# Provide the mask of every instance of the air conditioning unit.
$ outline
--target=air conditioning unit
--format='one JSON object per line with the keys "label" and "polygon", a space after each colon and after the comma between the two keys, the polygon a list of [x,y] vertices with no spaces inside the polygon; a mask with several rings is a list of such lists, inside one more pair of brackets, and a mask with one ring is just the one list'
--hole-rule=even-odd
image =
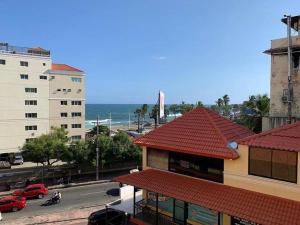
{"label": "air conditioning unit", "polygon": [[288,101],[288,97],[286,96],[282,96],[282,101],[283,103],[287,103]]}

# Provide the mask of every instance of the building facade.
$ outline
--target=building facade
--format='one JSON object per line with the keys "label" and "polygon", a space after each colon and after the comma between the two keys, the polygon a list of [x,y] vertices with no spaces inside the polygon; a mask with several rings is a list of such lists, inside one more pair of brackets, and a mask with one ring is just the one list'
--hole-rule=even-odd
{"label": "building facade", "polygon": [[[53,102],[55,98],[60,98],[60,96],[56,96],[51,92],[56,84],[49,78],[51,73],[60,73],[55,77],[62,82],[63,88],[72,89],[76,92],[79,89],[83,90],[78,95],[68,94],[68,98],[73,99],[79,99],[83,102],[77,111],[83,112],[76,123],[81,124],[81,128],[77,128],[75,132],[71,127],[67,127],[71,136],[79,135],[84,138],[84,115],[84,84],[84,75],[82,71],[78,71],[79,75],[75,73],[74,77],[80,77],[83,82],[73,82],[70,75],[70,79],[64,79],[65,75],[62,71],[53,70],[53,66],[50,52],[41,48],[27,48],[12,46],[6,43],[0,43],[0,139],[0,153],[12,153],[19,152],[24,143],[28,140],[49,132],[52,126],[62,127],[54,118],[58,118],[58,116],[53,116],[56,109]],[[76,110],[70,103],[70,110]]]}
{"label": "building facade", "polygon": [[[287,124],[288,114],[288,67],[289,67],[287,50],[288,44],[288,38],[283,38],[279,39],[271,40],[271,48],[264,52],[271,56],[271,68],[270,91],[270,112],[268,118],[264,118],[263,123],[263,130],[266,130],[277,127]],[[292,63],[292,68],[291,72],[293,92],[292,103],[292,121],[300,120],[300,72],[299,68],[300,60],[300,34],[299,30],[300,26],[300,16],[291,17],[291,26],[292,30],[297,34],[291,37]],[[281,21],[286,24],[287,20],[286,18]]]}
{"label": "building facade", "polygon": [[134,209],[133,214],[138,224],[180,224],[219,225],[255,225],[259,224],[270,225],[300,224],[300,199],[299,166],[300,136],[295,134],[300,134],[300,122],[278,130],[255,135],[250,131],[230,121],[207,109],[197,109],[137,139],[135,143],[143,147],[143,171],[115,178],[120,183],[134,186],[136,190],[143,189],[143,200],[138,202],[133,198]]}
{"label": "building facade", "polygon": [[60,127],[65,128],[68,132],[69,137],[74,141],[84,139],[85,135],[85,84],[84,75],[83,71],[82,71],[70,66],[62,64],[52,64],[52,68],[46,72],[49,78],[49,104],[50,126],[56,127]]}

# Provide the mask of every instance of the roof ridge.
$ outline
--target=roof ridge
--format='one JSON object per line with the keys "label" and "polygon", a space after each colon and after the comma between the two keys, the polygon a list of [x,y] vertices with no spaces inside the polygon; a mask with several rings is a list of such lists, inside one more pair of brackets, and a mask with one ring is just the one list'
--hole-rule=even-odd
{"label": "roof ridge", "polygon": [[253,135],[245,138],[240,139],[239,142],[239,143],[243,144],[245,142],[250,141],[258,137],[263,137],[270,134],[270,135],[274,135],[278,132],[280,131],[284,131],[286,130],[297,126],[300,125],[300,121],[296,122],[292,124],[289,124],[285,125],[275,128],[274,128],[270,130],[264,131],[260,133],[256,134]]}

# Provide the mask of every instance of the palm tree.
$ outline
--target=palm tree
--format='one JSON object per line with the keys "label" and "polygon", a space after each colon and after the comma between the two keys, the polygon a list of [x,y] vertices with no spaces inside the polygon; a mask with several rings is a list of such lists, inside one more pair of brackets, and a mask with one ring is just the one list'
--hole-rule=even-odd
{"label": "palm tree", "polygon": [[220,98],[216,101],[216,103],[220,109],[221,105],[222,107],[224,102],[223,100],[224,99]]}
{"label": "palm tree", "polygon": [[140,123],[141,115],[142,111],[141,108],[137,108],[139,109],[136,109],[134,113],[138,120],[138,132],[140,132]]}
{"label": "palm tree", "polygon": [[229,96],[226,94],[223,96],[223,102],[225,106],[227,106],[230,100]]}

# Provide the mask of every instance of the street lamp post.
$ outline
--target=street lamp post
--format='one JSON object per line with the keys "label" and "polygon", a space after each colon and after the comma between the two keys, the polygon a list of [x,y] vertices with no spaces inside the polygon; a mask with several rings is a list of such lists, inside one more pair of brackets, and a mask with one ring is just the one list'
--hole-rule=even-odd
{"label": "street lamp post", "polygon": [[99,143],[98,139],[99,131],[99,114],[97,117],[97,129],[96,144],[96,180],[99,180]]}

